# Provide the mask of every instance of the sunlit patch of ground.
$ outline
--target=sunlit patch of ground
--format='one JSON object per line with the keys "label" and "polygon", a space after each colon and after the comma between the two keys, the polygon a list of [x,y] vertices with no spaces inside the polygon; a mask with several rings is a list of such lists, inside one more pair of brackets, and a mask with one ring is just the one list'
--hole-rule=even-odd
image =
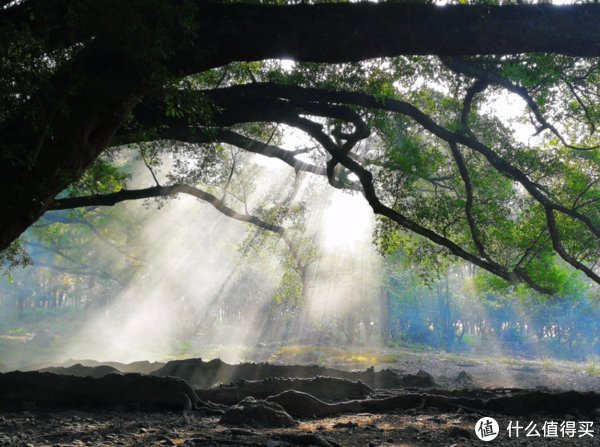
{"label": "sunlit patch of ground", "polygon": [[[401,414],[366,414],[300,421],[297,427],[290,429],[277,429],[222,426],[216,417],[203,417],[196,414],[104,412],[70,412],[32,413],[28,412],[0,414],[0,445],[31,446],[114,446],[121,445],[137,447],[148,446],[253,446],[286,447],[300,443],[292,444],[284,441],[286,435],[319,435],[344,447],[365,446],[373,447],[410,446],[472,446],[481,445],[474,433],[475,422],[481,415],[461,412],[443,413],[414,411]],[[509,438],[506,429],[511,419],[506,417],[497,417],[501,431],[494,445],[522,446],[571,445],[586,446],[595,444],[595,438],[517,438]],[[543,418],[536,416],[530,419],[543,424]],[[529,418],[521,418],[520,423],[528,422]]]}
{"label": "sunlit patch of ground", "polygon": [[507,387],[532,388],[543,386],[552,389],[600,390],[600,359],[590,358],[585,363],[547,358],[532,359],[518,358],[507,355],[496,356],[450,353],[421,346],[372,347],[358,345],[345,347],[325,345],[294,345],[282,347],[256,347],[245,351],[243,361],[267,361],[280,364],[313,364],[344,369],[364,369],[374,365],[376,369],[389,368],[411,372],[422,369],[432,374],[444,386],[453,381],[461,371],[467,372],[474,380],[474,386],[483,387]]}
{"label": "sunlit patch of ground", "polygon": [[349,349],[332,346],[293,345],[280,348],[270,356],[269,361],[279,363],[303,363],[312,362],[322,365],[334,365],[341,366],[349,364],[368,367],[374,365],[392,364],[398,360],[393,353],[384,353],[374,349],[366,349],[363,347],[353,347]]}
{"label": "sunlit patch of ground", "polygon": [[[204,417],[198,414],[105,412],[0,413],[0,446],[137,446],[219,446],[224,445],[286,447],[293,445],[280,440],[287,434],[318,434],[343,446],[368,446],[372,447],[405,446],[471,446],[482,445],[474,436],[474,423],[484,415],[464,411],[442,412],[428,408],[424,410],[416,409],[398,413],[345,415],[328,418],[300,420],[298,426],[292,429],[259,429],[247,427],[229,427],[221,425],[216,417]],[[448,384],[456,385],[453,379],[459,371],[467,371],[473,378],[477,387],[514,386],[530,388],[543,384],[551,388],[600,389],[600,381],[598,359],[590,359],[586,364],[548,359],[529,360],[509,357],[477,356],[450,353],[414,346],[390,347],[294,345],[282,347],[262,346],[248,347],[238,346],[238,350],[247,361],[275,361],[279,363],[310,363],[307,358],[318,355],[324,365],[345,368],[385,367],[413,371],[421,368],[432,373],[441,385],[445,385],[444,376],[448,378]],[[533,439],[529,438],[509,439],[505,430],[512,418],[495,416],[504,430],[495,445],[519,446],[524,445],[542,446],[551,445],[595,445],[596,439]],[[216,345],[206,348],[202,356],[207,361],[211,353],[217,357],[228,351],[228,346]],[[543,416],[534,415],[518,419],[522,423],[527,423],[531,418],[543,424]],[[600,427],[600,421],[594,420],[595,427]]]}

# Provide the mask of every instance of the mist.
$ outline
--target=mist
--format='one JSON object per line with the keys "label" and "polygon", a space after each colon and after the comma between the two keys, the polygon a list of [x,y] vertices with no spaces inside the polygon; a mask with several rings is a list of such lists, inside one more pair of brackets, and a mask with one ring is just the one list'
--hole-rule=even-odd
{"label": "mist", "polygon": [[[288,249],[278,236],[257,236],[257,227],[227,217],[207,203],[182,195],[157,206],[153,201],[120,204],[139,226],[130,242],[143,257],[117,293],[111,297],[95,295],[93,290],[88,290],[83,311],[78,316],[72,334],[59,334],[50,324],[44,328],[53,341],[52,357],[22,359],[15,365],[5,357],[3,363],[21,367],[40,362],[58,363],[71,359],[93,359],[104,361],[162,360],[185,357],[221,358],[231,362],[243,361],[245,352],[259,344],[270,346],[301,342],[335,342],[332,338],[347,317],[361,306],[372,308],[364,324],[372,324],[378,313],[378,287],[382,266],[371,240],[374,220],[361,196],[331,190],[322,179],[303,179],[293,200],[299,204],[310,198],[303,235],[313,251],[307,271],[305,302],[298,302],[281,324],[273,319],[274,296],[284,273],[282,265],[288,255]],[[277,198],[288,195],[294,172],[278,163],[255,163],[253,159],[245,169],[261,180],[247,199],[246,208],[251,209],[267,195]],[[130,187],[146,187],[153,181],[147,170],[138,163],[135,167]],[[119,253],[100,241],[95,241],[93,251],[97,260],[106,259],[113,261]],[[32,266],[25,268],[21,274],[34,279],[40,272],[34,257]],[[27,284],[14,284],[14,293],[26,293]]]}
{"label": "mist", "polygon": [[[119,204],[121,214],[130,228],[127,241],[136,250],[123,252],[95,237],[87,247],[98,270],[123,265],[125,281],[109,286],[91,282],[75,304],[70,304],[68,288],[61,292],[63,309],[41,300],[41,291],[33,286],[58,281],[79,281],[70,275],[43,277],[42,256],[33,250],[33,265],[16,272],[14,282],[4,285],[6,313],[2,323],[2,368],[30,368],[82,358],[126,363],[139,360],[158,361],[196,357],[207,360],[217,358],[232,363],[255,361],[337,364],[344,363],[349,367],[388,366],[402,360],[404,355],[438,350],[456,356],[470,356],[480,362],[494,364],[501,385],[516,386],[510,359],[537,363],[553,359],[583,362],[583,368],[594,368],[600,357],[600,309],[593,299],[593,288],[579,293],[578,297],[556,297],[546,303],[522,296],[495,295],[478,289],[472,267],[460,263],[448,269],[444,276],[423,280],[410,266],[398,261],[402,254],[381,256],[374,243],[376,219],[362,195],[332,189],[323,178],[306,175],[295,178],[293,170],[281,163],[250,156],[244,160],[244,175],[261,180],[252,185],[243,205],[232,200],[232,206],[244,213],[259,209],[265,199],[280,204],[291,198],[290,207],[304,207],[300,227],[291,231],[306,268],[302,291],[294,289],[301,280],[290,265],[290,250],[278,234],[267,234],[250,224],[229,218],[209,204],[188,196]],[[140,161],[134,163],[129,187],[147,187],[155,181]],[[30,296],[18,315],[10,310],[19,296]],[[427,367],[427,356],[416,355],[417,365]],[[166,179],[158,173],[159,182]]]}

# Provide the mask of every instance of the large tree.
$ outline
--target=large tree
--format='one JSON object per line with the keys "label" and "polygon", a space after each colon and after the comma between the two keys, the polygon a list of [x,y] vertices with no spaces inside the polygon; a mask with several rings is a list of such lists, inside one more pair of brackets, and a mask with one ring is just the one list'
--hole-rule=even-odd
{"label": "large tree", "polygon": [[[282,227],[248,214],[236,212],[214,196],[174,176],[170,183],[143,190],[123,190],[85,196],[64,192],[110,147],[129,143],[183,142],[206,158],[215,143],[224,143],[282,160],[296,169],[327,176],[331,186],[361,191],[376,213],[387,218],[381,223],[380,243],[384,248],[398,245],[397,228],[409,230],[435,245],[420,244],[421,255],[432,255],[439,248],[510,281],[522,281],[543,292],[553,291],[551,281],[544,275],[555,254],[597,283],[600,228],[597,139],[600,38],[600,4],[585,4],[557,7],[545,4],[498,5],[482,4],[438,6],[412,3],[287,5],[216,1],[157,0],[109,1],[1,1],[0,31],[1,91],[0,249],[5,249],[47,210],[119,203],[124,200],[187,193],[210,202],[225,213],[285,236]],[[501,90],[520,96],[541,139],[530,147],[514,139],[504,124],[485,115],[481,108],[488,93]],[[314,164],[273,144],[264,123],[286,124],[304,131],[323,149],[327,162]],[[261,65],[255,68],[237,62],[262,61],[285,57],[301,63],[292,72]],[[401,58],[397,57],[432,54],[439,57]],[[321,63],[345,63],[332,70]]]}

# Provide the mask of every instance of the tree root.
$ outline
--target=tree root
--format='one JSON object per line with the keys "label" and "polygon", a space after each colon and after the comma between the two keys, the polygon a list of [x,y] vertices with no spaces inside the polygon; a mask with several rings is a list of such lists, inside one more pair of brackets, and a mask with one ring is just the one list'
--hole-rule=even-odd
{"label": "tree root", "polygon": [[133,374],[120,375],[110,374],[100,378],[80,377],[37,372],[14,372],[0,374],[0,408],[7,410],[46,408],[76,408],[119,407],[136,410],[187,410],[200,408],[202,404],[188,383],[180,379],[171,377],[156,377]]}
{"label": "tree root", "polygon": [[264,399],[278,394],[288,390],[293,390],[306,393],[325,401],[338,401],[352,399],[363,399],[373,393],[373,389],[360,382],[354,382],[350,380],[330,377],[317,377],[310,379],[299,379],[273,378],[257,381],[249,381],[241,380],[233,384],[207,389],[197,389],[196,393],[200,399],[226,405],[234,405],[246,397],[251,396],[257,399]]}
{"label": "tree root", "polygon": [[268,398],[267,400],[278,403],[291,415],[295,417],[325,417],[339,414],[369,412],[378,413],[419,408],[435,408],[445,411],[452,411],[462,408],[468,411],[481,411],[513,416],[521,416],[535,413],[562,414],[570,413],[581,414],[589,414],[600,406],[600,395],[592,392],[586,393],[573,391],[563,392],[529,391],[485,399],[470,397],[452,397],[427,393],[408,393],[380,399],[373,399],[355,400],[337,403],[326,403],[306,393],[290,390]]}

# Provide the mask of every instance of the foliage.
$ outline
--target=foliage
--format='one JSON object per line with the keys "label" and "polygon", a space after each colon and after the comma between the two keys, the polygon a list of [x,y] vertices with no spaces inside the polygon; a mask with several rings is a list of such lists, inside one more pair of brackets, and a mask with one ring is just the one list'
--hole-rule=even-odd
{"label": "foliage", "polygon": [[[386,280],[387,338],[388,344],[400,341],[427,345],[453,351],[484,355],[563,358],[582,361],[598,353],[600,348],[600,306],[595,295],[588,282],[581,278],[566,283],[562,293],[551,297],[533,292],[528,288],[511,284],[483,271],[474,272],[459,265],[454,265],[447,269],[444,278],[432,284],[424,283],[415,273],[414,269],[398,269],[398,263],[406,262],[401,254],[388,257]],[[443,344],[444,324],[450,324],[452,333],[450,343]],[[440,301],[440,290],[443,294],[449,292],[447,305]],[[449,285],[449,289],[439,288],[445,282]],[[445,323],[444,317],[449,317],[449,322]]]}
{"label": "foliage", "polygon": [[[96,296],[109,300],[123,290],[145,262],[145,245],[139,232],[145,218],[130,215],[126,207],[88,207],[65,211],[51,208],[65,198],[101,198],[135,190],[134,172],[152,176],[152,188],[185,185],[212,197],[203,200],[228,216],[255,224],[239,248],[244,255],[275,258],[280,268],[265,314],[290,328],[299,323],[318,251],[307,224],[314,196],[297,197],[312,173],[326,178],[332,186],[364,195],[378,215],[374,241],[386,261],[385,300],[388,317],[378,320],[385,340],[418,342],[448,349],[465,349],[466,340],[480,340],[492,333],[515,351],[525,349],[530,331],[551,354],[569,345],[575,354],[598,349],[598,329],[592,324],[599,282],[600,174],[598,127],[600,123],[600,64],[597,59],[550,54],[526,54],[464,57],[402,56],[336,64],[268,60],[224,63],[215,68],[190,70],[178,51],[192,46],[194,55],[218,53],[215,41],[197,47],[202,3],[190,1],[84,1],[78,2],[23,2],[27,16],[0,22],[0,58],[3,68],[0,78],[0,137],[17,117],[33,124],[35,144],[24,160],[12,142],[3,145],[0,163],[30,172],[44,143],[59,138],[52,118],[63,113],[78,121],[67,105],[73,96],[92,89],[84,67],[102,71],[118,97],[129,81],[137,90],[126,97],[132,111],[115,133],[111,148],[94,148],[104,154],[74,176],[61,168],[52,180],[70,185],[48,204],[45,217],[0,255],[12,275],[10,306],[31,307],[89,306]],[[269,191],[253,158],[263,154],[291,165],[286,191]],[[336,331],[351,342],[367,318],[359,308],[338,317]],[[241,298],[224,311],[221,323],[235,321],[241,307],[252,302]],[[309,143],[283,148],[291,128],[304,132]],[[147,206],[168,207],[173,194],[157,192]],[[497,103],[509,97],[515,100],[511,115]],[[323,2],[273,1],[244,2],[274,5]],[[507,4],[511,1],[461,1],[457,4]],[[246,281],[260,284],[258,272],[247,272]],[[37,270],[33,287],[30,280],[29,260]],[[330,322],[322,323],[322,333],[331,333]],[[88,60],[88,53],[107,57]],[[92,140],[92,126],[83,133]],[[17,136],[31,138],[29,130]],[[77,143],[68,149],[77,154]]]}

